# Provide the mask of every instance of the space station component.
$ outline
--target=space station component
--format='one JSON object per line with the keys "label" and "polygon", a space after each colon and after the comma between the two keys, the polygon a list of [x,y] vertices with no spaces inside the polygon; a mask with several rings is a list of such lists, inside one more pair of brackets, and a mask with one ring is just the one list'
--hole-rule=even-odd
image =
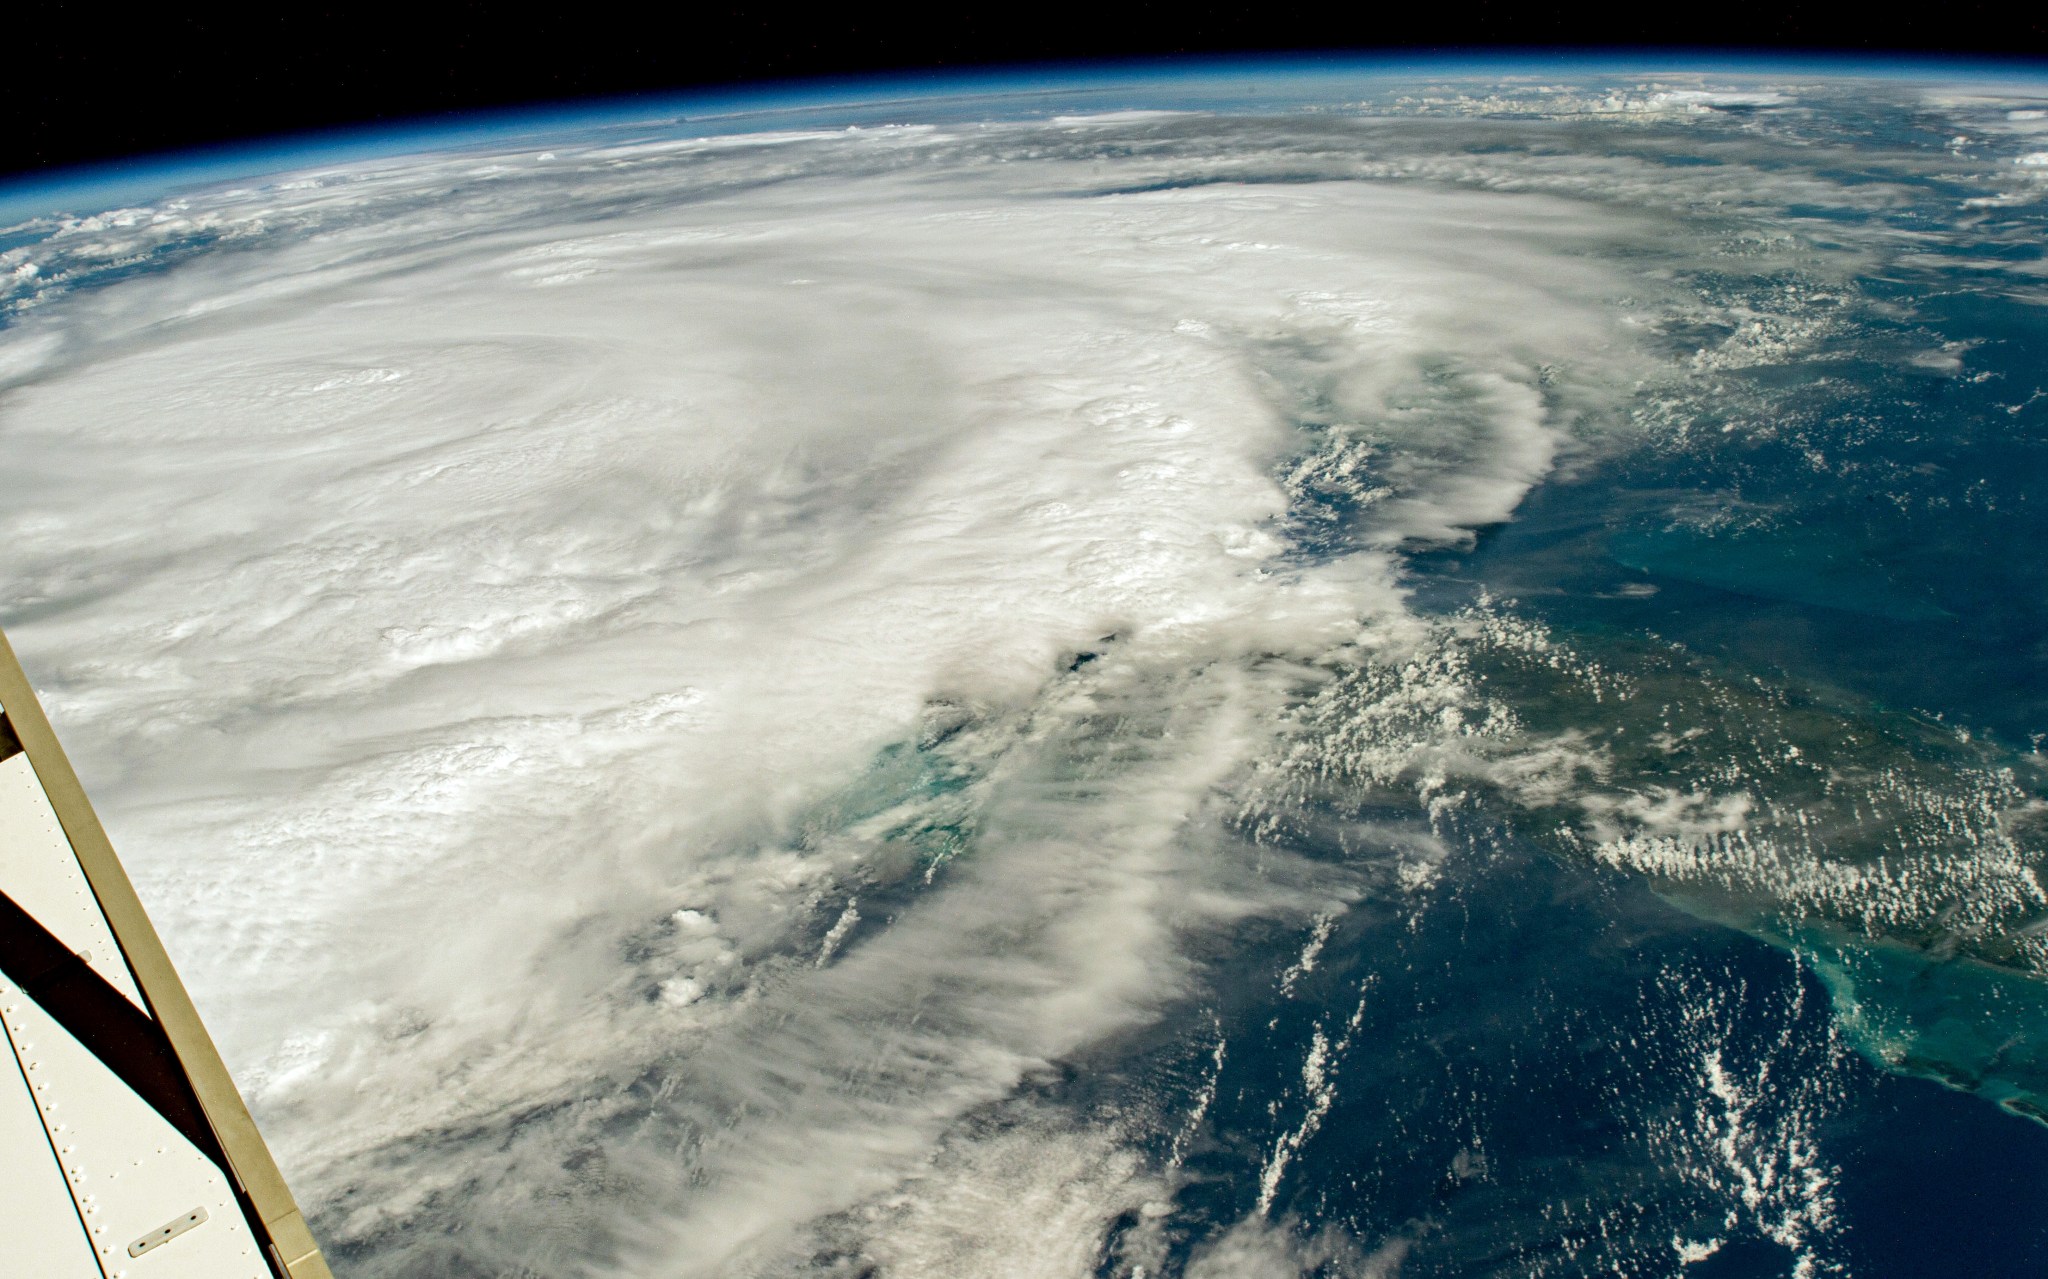
{"label": "space station component", "polygon": [[322,1254],[157,936],[4,635],[0,635],[0,1027],[9,1050],[0,1068],[0,1279],[332,1279]]}

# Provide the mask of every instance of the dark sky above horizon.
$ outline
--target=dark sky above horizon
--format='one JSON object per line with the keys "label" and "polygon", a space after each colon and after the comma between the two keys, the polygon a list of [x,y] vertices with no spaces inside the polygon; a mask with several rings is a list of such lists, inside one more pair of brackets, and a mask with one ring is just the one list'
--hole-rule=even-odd
{"label": "dark sky above horizon", "polygon": [[453,112],[814,76],[941,70],[1098,58],[1307,51],[1454,53],[1462,50],[1680,48],[1757,52],[1911,53],[2041,60],[2048,68],[2048,10],[2016,18],[2001,5],[1965,0],[1912,14],[1846,23],[1830,8],[1798,3],[1728,9],[1643,12],[1617,19],[1600,7],[1556,8],[1477,1],[1451,9],[1400,13],[1363,5],[1340,18],[1245,5],[1134,3],[1113,8],[1066,4],[977,9],[940,22],[899,11],[834,13],[814,19],[792,9],[749,4],[677,9],[658,17],[577,7],[529,15],[482,3],[317,5],[244,11],[216,6],[128,21],[99,6],[46,0],[10,18],[10,64],[0,86],[0,177],[23,177],[62,167],[327,127],[387,124]]}

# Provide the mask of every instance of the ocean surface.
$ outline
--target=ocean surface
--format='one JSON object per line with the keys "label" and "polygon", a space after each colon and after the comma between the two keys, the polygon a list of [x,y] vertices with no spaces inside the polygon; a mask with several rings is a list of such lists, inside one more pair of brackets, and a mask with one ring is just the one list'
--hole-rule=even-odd
{"label": "ocean surface", "polygon": [[1632,60],[1103,67],[617,104],[178,158],[0,191],[0,613],[335,1266],[348,1276],[1642,1276],[2019,1276],[2048,1268],[2048,772],[2048,255],[2048,78],[2032,67],[1642,63]]}

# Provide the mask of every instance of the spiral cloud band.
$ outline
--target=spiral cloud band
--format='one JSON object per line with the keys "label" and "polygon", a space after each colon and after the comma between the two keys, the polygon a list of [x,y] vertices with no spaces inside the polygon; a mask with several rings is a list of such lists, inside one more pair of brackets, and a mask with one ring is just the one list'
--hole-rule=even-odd
{"label": "spiral cloud band", "polygon": [[[0,530],[10,551],[4,609],[180,965],[331,1251],[351,1274],[1074,1275],[1158,1271],[1200,1107],[1097,1114],[1058,1081],[1191,1003],[1241,938],[1274,925],[1320,937],[1359,900],[1430,891],[1447,846],[1426,830],[1352,829],[1362,862],[1318,861],[1255,838],[1281,775],[1371,773],[1370,749],[1314,738],[1315,715],[1363,662],[1409,666],[1414,742],[1456,732],[1442,633],[1414,607],[1404,565],[1510,518],[1534,486],[1628,444],[1641,387],[1695,369],[1652,338],[1689,306],[1677,219],[1706,205],[1878,207],[1888,193],[1749,162],[1671,171],[1625,151],[1504,154],[1476,121],[1351,122],[1125,113],[1018,123],[791,131],[710,139],[603,136],[353,164],[34,228],[7,256],[14,320],[0,335]],[[1305,1118],[1261,1155],[1257,1209],[1198,1250],[1186,1274],[1396,1273],[1406,1242],[1290,1235],[1270,1207],[1359,1019],[1345,1003],[1298,1067]],[[1564,735],[1511,759],[1432,754],[1539,807],[1608,765]],[[1657,815],[1608,804],[1660,838],[1713,835],[1674,794]],[[1645,101],[1637,115],[1771,106],[1777,95]],[[1803,1200],[1783,1217],[1800,1248],[1825,1215]],[[1793,344],[1820,322],[1790,304],[1771,333]]]}

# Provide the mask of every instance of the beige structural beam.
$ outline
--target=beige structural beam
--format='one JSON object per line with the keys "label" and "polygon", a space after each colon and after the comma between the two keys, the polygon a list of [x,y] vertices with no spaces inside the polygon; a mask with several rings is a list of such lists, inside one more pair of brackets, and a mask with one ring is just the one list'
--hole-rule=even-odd
{"label": "beige structural beam", "polygon": [[260,1220],[253,1222],[283,1279],[333,1279],[297,1205],[144,910],[4,633],[0,633],[0,706],[32,766],[149,1006],[184,1070],[240,1188]]}

